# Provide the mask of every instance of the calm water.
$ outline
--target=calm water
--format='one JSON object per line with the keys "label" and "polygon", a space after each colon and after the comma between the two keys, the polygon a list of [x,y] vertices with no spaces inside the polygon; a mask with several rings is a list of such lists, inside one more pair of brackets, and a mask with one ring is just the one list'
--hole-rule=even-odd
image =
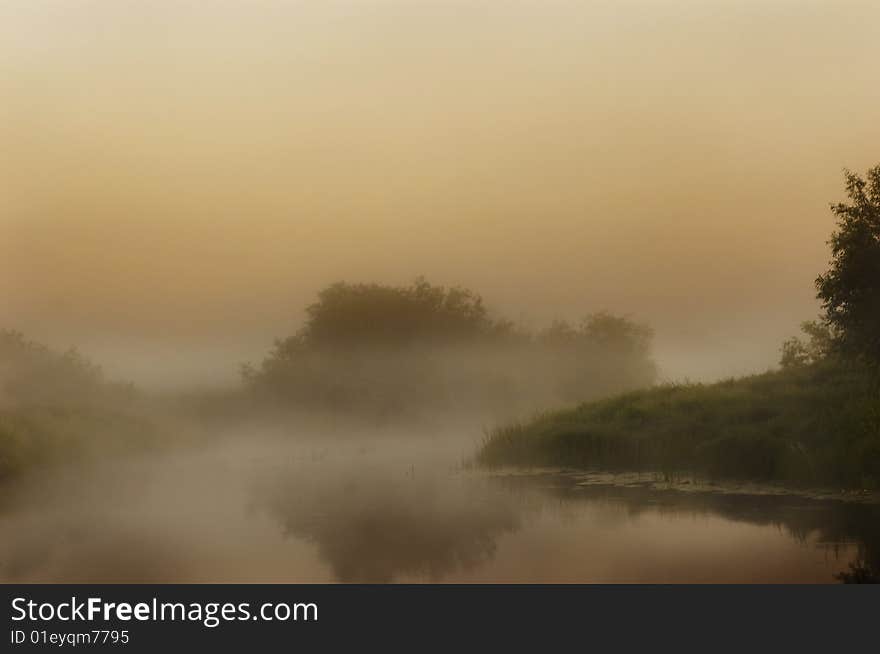
{"label": "calm water", "polygon": [[774,496],[655,490],[643,484],[599,485],[566,474],[492,475],[465,470],[459,463],[466,448],[389,441],[380,445],[349,442],[339,444],[266,442],[229,445],[176,457],[156,457],[85,470],[70,470],[6,490],[0,522],[0,581],[57,581],[410,582],[832,582],[854,562],[880,560],[880,507]]}

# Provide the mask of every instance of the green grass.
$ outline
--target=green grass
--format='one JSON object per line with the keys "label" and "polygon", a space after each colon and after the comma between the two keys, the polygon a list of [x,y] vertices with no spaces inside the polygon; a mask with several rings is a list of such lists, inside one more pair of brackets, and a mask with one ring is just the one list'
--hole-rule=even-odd
{"label": "green grass", "polygon": [[800,485],[831,484],[845,488],[880,488],[880,394],[865,372],[828,362],[792,370],[774,372],[712,384],[666,385],[581,405],[573,409],[544,414],[527,423],[503,426],[490,432],[476,460],[484,466],[554,466],[616,470],[650,470],[675,475],[704,475],[709,477],[780,482]]}

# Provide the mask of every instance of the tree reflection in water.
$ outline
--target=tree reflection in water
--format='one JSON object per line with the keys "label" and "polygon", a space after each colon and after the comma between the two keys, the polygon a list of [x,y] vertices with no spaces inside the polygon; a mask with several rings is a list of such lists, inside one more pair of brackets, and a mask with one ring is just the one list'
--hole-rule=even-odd
{"label": "tree reflection in water", "polygon": [[676,516],[705,515],[758,526],[775,526],[798,542],[813,542],[831,551],[844,545],[858,547],[858,557],[849,571],[835,575],[836,580],[848,583],[876,582],[880,555],[880,506],[836,501],[820,501],[784,495],[752,495],[715,492],[682,492],[678,490],[659,490],[650,484],[579,486],[577,476],[555,474],[483,477],[466,473],[420,477],[411,472],[392,474],[378,466],[373,472],[351,469],[344,475],[322,475],[301,470],[264,479],[255,496],[255,503],[280,523],[285,534],[313,542],[339,582],[386,582],[419,577],[433,581],[481,566],[494,557],[500,536],[514,533],[545,508],[574,507],[586,504],[609,504],[621,507],[632,519],[644,514]]}
{"label": "tree reflection in water", "polygon": [[261,505],[281,522],[285,533],[314,542],[340,582],[389,582],[406,575],[424,577],[436,582],[455,570],[474,568],[494,555],[497,536],[517,529],[519,523],[513,504],[489,488],[487,482],[461,475],[441,484],[434,478],[419,479],[414,475],[389,476],[359,473],[341,482],[323,483],[318,479],[291,478],[263,487]]}

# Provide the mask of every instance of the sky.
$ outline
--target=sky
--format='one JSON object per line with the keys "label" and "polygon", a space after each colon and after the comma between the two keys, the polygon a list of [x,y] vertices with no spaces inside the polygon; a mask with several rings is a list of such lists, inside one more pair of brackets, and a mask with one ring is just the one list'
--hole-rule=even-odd
{"label": "sky", "polygon": [[77,345],[118,375],[149,381],[235,374],[240,361],[261,356],[275,337],[294,332],[318,289],[339,280],[404,284],[423,274],[432,283],[473,287],[493,310],[532,328],[602,310],[629,315],[655,327],[658,362],[666,379],[707,379],[764,370],[776,363],[781,341],[818,312],[813,281],[828,263],[827,241],[834,224],[828,203],[843,199],[842,169],[864,170],[880,162],[880,89],[880,2],[857,0],[507,0],[137,1],[131,0],[1,0],[0,22],[0,323],[58,347]]}

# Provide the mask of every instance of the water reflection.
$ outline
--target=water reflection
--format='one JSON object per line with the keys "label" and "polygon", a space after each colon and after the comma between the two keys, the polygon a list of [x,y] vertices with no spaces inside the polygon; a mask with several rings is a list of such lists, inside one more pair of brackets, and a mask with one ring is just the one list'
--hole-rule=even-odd
{"label": "water reflection", "polygon": [[880,507],[853,503],[818,501],[787,496],[665,491],[646,485],[578,485],[576,476],[546,475],[484,477],[464,474],[417,479],[403,474],[392,478],[359,474],[340,485],[327,485],[316,479],[281,476],[261,487],[259,505],[277,520],[286,535],[314,542],[339,582],[425,581],[500,582],[660,582],[697,581],[800,582],[871,581],[880,558]]}
{"label": "water reflection", "polygon": [[[880,505],[859,502],[818,500],[783,494],[752,494],[725,492],[684,491],[680,489],[659,490],[653,482],[617,484],[613,483],[583,483],[579,475],[549,474],[545,475],[515,475],[498,477],[498,483],[515,492],[533,492],[537,486],[547,498],[554,498],[563,506],[581,505],[610,508],[616,507],[634,521],[644,518],[657,518],[668,520],[691,518],[719,518],[730,524],[773,528],[783,533],[802,548],[813,548],[826,554],[829,568],[843,567],[841,571],[829,573],[829,578],[848,583],[877,583],[880,569]],[[805,577],[802,581],[822,581]],[[694,528],[694,537],[700,529]]]}
{"label": "water reflection", "polygon": [[460,469],[461,447],[444,451],[398,442],[380,445],[266,442],[235,445],[170,457],[161,455],[87,470],[77,468],[3,490],[0,499],[0,582],[491,582],[556,583],[797,582],[876,581],[880,557],[880,506],[773,496],[657,490],[648,484],[588,485],[577,475],[489,475]]}
{"label": "water reflection", "polygon": [[307,539],[317,544],[321,558],[328,563],[340,582],[389,582],[403,575],[412,575],[436,581],[453,572],[472,569],[484,563],[495,554],[497,536],[518,529],[519,519],[515,507],[487,483],[461,476],[451,476],[442,483],[436,478],[417,479],[413,470],[409,475],[387,477],[377,474],[360,474],[341,483],[322,484],[319,480],[305,480],[302,475],[263,485],[262,506],[281,523],[284,534]]}

